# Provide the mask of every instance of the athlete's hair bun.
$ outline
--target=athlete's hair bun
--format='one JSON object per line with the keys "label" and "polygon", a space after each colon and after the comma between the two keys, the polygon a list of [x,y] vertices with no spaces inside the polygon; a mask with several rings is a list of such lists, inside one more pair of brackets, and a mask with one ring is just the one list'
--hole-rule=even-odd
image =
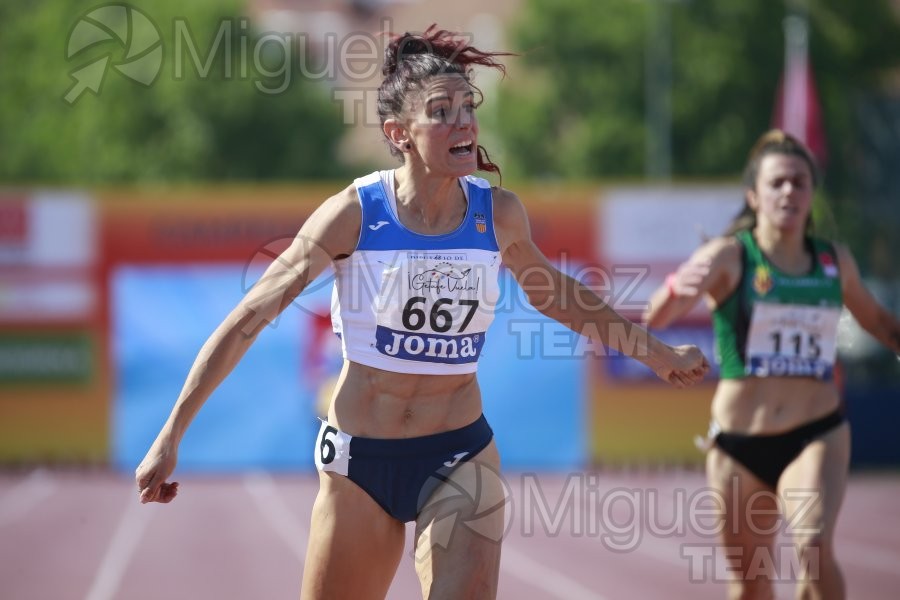
{"label": "athlete's hair bun", "polygon": [[409,57],[414,55],[435,54],[433,45],[427,40],[420,35],[408,32],[399,35],[390,41],[385,50],[384,62],[382,70],[382,74],[386,77],[394,73],[402,62]]}

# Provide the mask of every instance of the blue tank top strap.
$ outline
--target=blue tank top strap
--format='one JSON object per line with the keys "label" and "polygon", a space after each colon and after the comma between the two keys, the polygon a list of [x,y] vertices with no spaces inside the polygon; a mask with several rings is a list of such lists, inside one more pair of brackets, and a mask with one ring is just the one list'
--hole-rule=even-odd
{"label": "blue tank top strap", "polygon": [[494,229],[492,192],[489,184],[486,180],[468,175],[464,180],[468,190],[469,209],[467,213],[467,221],[464,225],[463,230],[467,241],[471,242],[473,247],[477,247],[492,251],[499,250]]}
{"label": "blue tank top strap", "polygon": [[362,213],[360,238],[357,249],[364,249],[370,247],[373,235],[386,225],[396,224],[396,220],[392,214],[380,174],[377,171],[364,177],[355,179],[355,183],[359,198]]}

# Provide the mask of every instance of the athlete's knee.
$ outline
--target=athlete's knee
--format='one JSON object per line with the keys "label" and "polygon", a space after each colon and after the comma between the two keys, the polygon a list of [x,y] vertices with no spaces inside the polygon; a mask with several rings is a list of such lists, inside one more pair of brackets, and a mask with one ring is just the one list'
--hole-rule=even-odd
{"label": "athlete's knee", "polygon": [[[821,548],[814,554],[818,560],[817,565],[811,557],[809,568],[801,572],[797,579],[795,590],[795,597],[799,600],[846,600],[846,588],[841,571],[831,552],[825,554]],[[807,550],[811,552],[817,547],[810,545]]]}
{"label": "athlete's knee", "polygon": [[737,579],[730,582],[728,590],[728,596],[729,600],[774,600],[775,597],[771,582],[768,578],[757,578],[753,579]]}
{"label": "athlete's knee", "polygon": [[794,542],[798,569],[798,579],[812,581],[816,581],[820,578],[823,571],[830,571],[836,567],[833,540],[828,536],[820,534],[812,534],[798,537]]}
{"label": "athlete's knee", "polygon": [[452,575],[453,581],[440,581],[440,578],[431,581],[429,586],[423,585],[423,599],[428,600],[455,600],[462,598],[477,600],[494,600],[497,595],[497,574],[492,568],[483,568],[468,572],[466,576]]}

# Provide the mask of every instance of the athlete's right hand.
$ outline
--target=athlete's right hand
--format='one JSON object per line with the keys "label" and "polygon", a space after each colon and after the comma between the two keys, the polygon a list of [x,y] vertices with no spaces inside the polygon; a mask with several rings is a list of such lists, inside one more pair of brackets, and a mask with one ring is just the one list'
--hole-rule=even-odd
{"label": "athlete's right hand", "polygon": [[662,379],[679,388],[688,387],[702,381],[711,366],[703,354],[696,346],[690,345],[671,347],[672,352],[667,358],[664,365],[656,369],[656,374]]}
{"label": "athlete's right hand", "polygon": [[157,439],[153,444],[148,452],[135,471],[135,478],[142,503],[153,502],[167,503],[172,501],[178,493],[178,482],[167,482],[175,468],[177,461],[177,449]]}

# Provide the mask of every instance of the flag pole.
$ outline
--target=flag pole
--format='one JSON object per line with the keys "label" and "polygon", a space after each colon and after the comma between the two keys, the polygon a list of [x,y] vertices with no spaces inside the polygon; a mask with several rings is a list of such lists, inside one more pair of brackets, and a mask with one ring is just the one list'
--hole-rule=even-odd
{"label": "flag pole", "polygon": [[782,87],[782,120],[784,130],[804,142],[808,142],[808,104],[810,91],[808,87],[809,59],[809,32],[808,15],[804,3],[797,0],[787,0],[787,15],[783,22],[785,38],[785,53],[784,76]]}

